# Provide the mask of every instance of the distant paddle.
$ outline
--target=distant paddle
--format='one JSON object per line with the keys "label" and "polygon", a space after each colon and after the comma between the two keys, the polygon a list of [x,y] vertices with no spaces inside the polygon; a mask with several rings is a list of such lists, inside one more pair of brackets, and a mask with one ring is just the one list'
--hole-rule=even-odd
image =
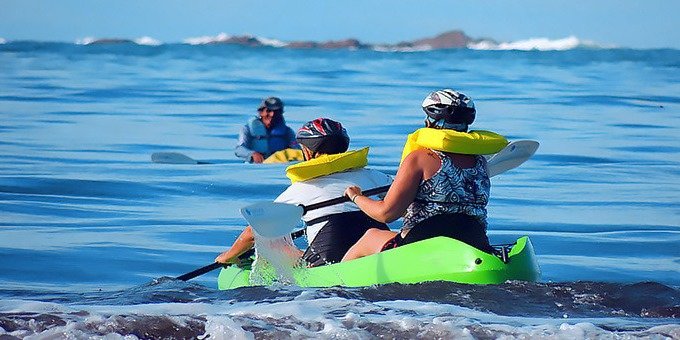
{"label": "distant paddle", "polygon": [[212,163],[202,161],[198,161],[192,158],[181,153],[175,152],[156,152],[151,155],[151,161],[155,163],[168,164],[210,164]]}
{"label": "distant paddle", "polygon": [[[343,196],[306,206],[265,201],[252,204],[241,209],[241,213],[255,231],[260,235],[269,238],[275,238],[289,233],[293,226],[297,225],[304,214],[310,210],[342,203],[350,201],[348,197]],[[498,153],[488,159],[489,177],[494,176],[515,168],[527,161],[537,150],[539,142],[525,140],[510,143]],[[365,196],[370,196],[387,191],[390,185],[362,191]]]}

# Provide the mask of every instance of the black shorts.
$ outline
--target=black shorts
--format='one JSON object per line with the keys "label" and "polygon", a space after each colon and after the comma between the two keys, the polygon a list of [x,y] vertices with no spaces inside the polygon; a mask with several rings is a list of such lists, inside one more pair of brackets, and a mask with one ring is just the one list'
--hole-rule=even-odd
{"label": "black shorts", "polygon": [[446,214],[433,216],[417,224],[407,233],[406,237],[402,238],[400,232],[393,238],[386,242],[382,249],[383,251],[437,236],[444,236],[459,240],[478,249],[488,253],[492,253],[493,249],[489,243],[485,226],[478,218],[463,214],[458,213],[456,214]]}
{"label": "black shorts", "polygon": [[376,228],[384,230],[389,230],[388,226],[369,217],[361,211],[354,211],[330,215],[324,218],[329,221],[323,226],[313,241],[308,247],[302,257],[312,267],[339,262],[345,254],[364,234],[369,228]]}

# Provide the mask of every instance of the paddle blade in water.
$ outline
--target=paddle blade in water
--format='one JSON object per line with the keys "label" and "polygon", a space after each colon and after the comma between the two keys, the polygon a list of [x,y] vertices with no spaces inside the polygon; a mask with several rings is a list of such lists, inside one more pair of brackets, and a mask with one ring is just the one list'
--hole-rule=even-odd
{"label": "paddle blade in water", "polygon": [[489,158],[488,162],[489,176],[491,177],[517,167],[526,161],[535,153],[539,146],[538,142],[530,140],[523,140],[517,141],[511,143],[498,153]]}
{"label": "paddle blade in water", "polygon": [[156,163],[171,164],[198,164],[199,162],[183,154],[175,152],[156,152],[151,155],[152,162]]}
{"label": "paddle blade in water", "polygon": [[251,226],[259,235],[270,238],[279,237],[288,234],[300,221],[304,213],[303,206],[282,203],[264,202],[259,202],[247,206],[241,209],[241,213]]}

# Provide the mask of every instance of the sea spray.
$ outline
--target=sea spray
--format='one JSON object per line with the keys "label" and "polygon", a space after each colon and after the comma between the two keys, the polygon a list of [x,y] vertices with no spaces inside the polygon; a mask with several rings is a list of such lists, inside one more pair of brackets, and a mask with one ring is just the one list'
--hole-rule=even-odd
{"label": "sea spray", "polygon": [[296,281],[296,274],[301,269],[305,267],[305,262],[301,258],[302,252],[293,244],[291,236],[287,235],[271,238],[260,235],[255,231],[255,240],[256,258],[252,265],[252,270],[249,278],[251,283],[255,285],[268,285],[274,282],[285,284],[294,284]]}

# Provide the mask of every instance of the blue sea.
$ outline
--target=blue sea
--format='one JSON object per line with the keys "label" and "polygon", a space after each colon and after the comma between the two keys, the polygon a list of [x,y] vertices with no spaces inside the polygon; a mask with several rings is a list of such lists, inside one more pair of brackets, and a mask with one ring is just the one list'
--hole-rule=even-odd
{"label": "blue sea", "polygon": [[[463,49],[402,52],[396,51],[300,49],[209,44],[79,44],[18,41],[0,43],[0,338],[61,339],[156,339],[179,338],[241,339],[322,338],[332,339],[415,338],[521,339],[680,339],[680,50],[643,50],[577,47],[564,50],[485,50]],[[542,143],[536,154],[522,166],[493,178],[489,214],[489,235],[492,243],[506,243],[526,234],[532,239],[543,275],[539,283],[511,282],[490,287],[439,282],[407,285],[315,289],[281,285],[217,291],[217,270],[183,283],[172,278],[208,264],[232,243],[245,223],[238,210],[249,203],[272,200],[290,184],[284,175],[285,164],[265,165],[244,164],[233,153],[238,132],[264,96],[276,95],[286,102],[285,120],[294,128],[321,115],[343,122],[351,137],[351,148],[370,146],[369,167],[395,175],[406,135],[423,125],[420,102],[432,90],[451,87],[474,98],[478,112],[473,128],[497,131],[512,140],[531,139]],[[160,164],[150,161],[153,152],[179,152],[208,164]]]}

